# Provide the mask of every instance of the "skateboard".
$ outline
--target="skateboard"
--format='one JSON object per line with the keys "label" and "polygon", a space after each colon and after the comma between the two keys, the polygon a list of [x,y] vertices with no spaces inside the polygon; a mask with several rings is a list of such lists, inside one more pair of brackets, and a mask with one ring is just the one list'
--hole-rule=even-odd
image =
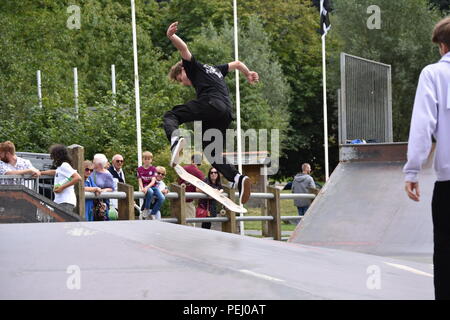
{"label": "skateboard", "polygon": [[177,164],[174,168],[179,177],[189,183],[193,185],[208,195],[215,200],[219,202],[225,206],[228,210],[238,213],[245,213],[248,211],[244,208],[235,203],[223,194],[218,191],[218,190],[213,188],[203,181],[194,176],[187,172],[184,168]]}

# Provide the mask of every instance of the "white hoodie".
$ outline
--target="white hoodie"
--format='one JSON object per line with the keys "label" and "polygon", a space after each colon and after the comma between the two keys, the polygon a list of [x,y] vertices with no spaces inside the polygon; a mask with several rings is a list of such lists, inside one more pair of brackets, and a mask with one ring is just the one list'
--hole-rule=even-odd
{"label": "white hoodie", "polygon": [[437,63],[426,66],[422,71],[419,79],[412,116],[408,146],[408,160],[403,170],[406,175],[405,181],[418,182],[418,174],[422,166],[427,159],[430,152],[432,143],[431,136],[433,135],[437,141],[434,165],[438,181],[446,181],[450,180],[450,51]]}

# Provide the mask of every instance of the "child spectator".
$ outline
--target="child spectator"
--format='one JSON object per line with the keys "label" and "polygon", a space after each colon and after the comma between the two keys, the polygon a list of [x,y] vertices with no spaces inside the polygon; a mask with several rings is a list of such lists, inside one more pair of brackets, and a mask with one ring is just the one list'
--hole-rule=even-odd
{"label": "child spectator", "polygon": [[[159,211],[162,204],[165,198],[159,189],[156,185],[156,168],[152,164],[153,158],[153,154],[146,150],[143,154],[143,165],[137,168],[137,179],[138,177],[139,190],[145,194],[142,216],[140,218],[146,220],[149,216],[149,214],[155,215]],[[152,209],[150,208],[154,194],[156,198],[156,202]]]}
{"label": "child spectator", "polygon": [[[166,170],[165,168],[161,166],[157,166],[156,169],[156,184],[155,182],[156,187],[160,190],[163,196],[163,199],[161,203],[161,207],[165,200],[165,196],[169,191],[169,190],[163,180],[166,174]],[[150,215],[151,219],[161,220],[161,214],[159,209],[154,216],[154,214]],[[156,203],[157,199],[155,199],[156,201],[153,201],[151,208],[153,208]]]}

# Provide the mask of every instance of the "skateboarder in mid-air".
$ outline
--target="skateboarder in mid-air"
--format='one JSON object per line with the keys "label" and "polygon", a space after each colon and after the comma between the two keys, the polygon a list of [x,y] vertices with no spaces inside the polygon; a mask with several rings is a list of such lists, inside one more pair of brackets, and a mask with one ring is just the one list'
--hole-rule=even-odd
{"label": "skateboarder in mid-air", "polygon": [[[175,166],[179,161],[179,155],[185,145],[185,139],[175,134],[180,124],[195,121],[202,121],[202,134],[209,129],[218,129],[222,134],[223,144],[226,145],[226,130],[232,121],[231,102],[228,88],[223,78],[231,71],[238,70],[244,74],[251,85],[259,81],[259,77],[257,73],[249,70],[246,65],[239,61],[234,61],[224,65],[211,66],[198,62],[190,52],[185,42],[176,35],[178,22],[173,22],[167,30],[167,36],[180,53],[182,60],[172,67],[169,74],[170,79],[186,86],[193,86],[196,91],[197,99],[188,102],[174,107],[164,115],[164,128],[167,136],[171,143],[171,149],[172,155],[170,165]],[[250,179],[238,172],[234,166],[226,163],[225,157],[220,157],[221,161],[215,162],[213,154],[211,159],[206,155],[212,166],[222,173],[226,179],[234,183],[238,190],[241,203],[246,203],[250,196]],[[203,149],[209,144],[203,140]]]}

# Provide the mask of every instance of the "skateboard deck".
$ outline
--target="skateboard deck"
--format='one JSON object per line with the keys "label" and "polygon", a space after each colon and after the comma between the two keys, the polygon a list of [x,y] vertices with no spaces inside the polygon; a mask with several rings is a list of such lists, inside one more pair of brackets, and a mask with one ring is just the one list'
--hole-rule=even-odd
{"label": "skateboard deck", "polygon": [[213,188],[203,181],[194,176],[187,172],[184,168],[177,164],[174,168],[179,177],[184,180],[201,190],[215,200],[219,202],[225,206],[228,210],[238,213],[245,213],[248,211],[244,208],[235,203],[223,194],[218,191],[218,190]]}

